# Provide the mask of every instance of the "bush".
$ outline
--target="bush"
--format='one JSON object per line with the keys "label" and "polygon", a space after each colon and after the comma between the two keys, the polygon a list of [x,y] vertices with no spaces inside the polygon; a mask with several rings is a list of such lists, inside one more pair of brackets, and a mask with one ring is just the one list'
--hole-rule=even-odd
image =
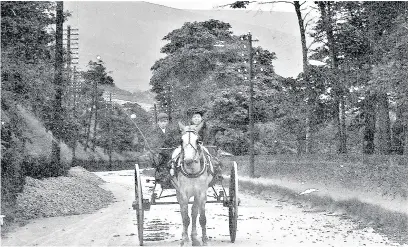
{"label": "bush", "polygon": [[50,177],[55,177],[59,176],[66,175],[71,165],[65,160],[61,160],[61,165],[59,166],[53,162],[52,162],[50,157],[46,156],[41,156],[39,157],[28,157],[24,162],[24,175],[38,179]]}
{"label": "bush", "polygon": [[24,143],[20,140],[14,137],[12,137],[8,144],[10,146],[2,151],[1,170],[1,206],[2,214],[6,215],[6,222],[12,219],[18,193],[22,192],[25,182],[25,178],[23,169],[24,153]]}
{"label": "bush", "polygon": [[218,146],[222,149],[235,155],[246,154],[247,154],[249,145],[248,140],[245,134],[242,130],[226,129],[226,130],[222,132],[218,132],[216,136],[215,135],[217,146]]}
{"label": "bush", "polygon": [[2,90],[1,107],[1,121],[2,119],[1,128],[1,206],[2,214],[6,215],[6,222],[7,222],[13,219],[15,205],[18,193],[22,191],[24,186],[25,180],[23,169],[23,162],[26,156],[25,143],[25,138],[23,134],[25,127],[24,123],[16,107],[16,104],[11,99],[10,94]]}

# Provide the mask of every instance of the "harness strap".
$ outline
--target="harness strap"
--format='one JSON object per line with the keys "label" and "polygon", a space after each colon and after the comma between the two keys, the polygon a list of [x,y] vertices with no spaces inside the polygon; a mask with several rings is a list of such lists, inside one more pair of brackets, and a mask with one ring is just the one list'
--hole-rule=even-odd
{"label": "harness strap", "polygon": [[[180,153],[173,159],[172,160],[172,164],[176,163],[177,165],[175,170],[176,172],[180,171],[185,177],[192,178],[196,178],[200,176],[204,173],[207,168],[207,173],[214,175],[214,169],[211,160],[211,155],[205,147],[200,143],[199,143],[197,148],[191,144],[190,133],[192,133],[197,134],[195,130],[189,130],[185,132],[189,133],[188,134],[188,142],[185,146],[181,145],[180,149]],[[184,149],[186,145],[190,145],[195,151],[195,153],[193,163],[194,161],[195,163],[197,154],[200,154],[199,160],[201,168],[199,172],[193,174],[189,173],[185,170],[185,167],[181,164],[182,162],[180,157],[183,157]]]}
{"label": "harness strap", "polygon": [[200,164],[202,168],[201,168],[199,172],[193,174],[187,173],[183,165],[182,166],[180,160],[179,162],[180,166],[179,167],[180,172],[186,177],[191,178],[196,178],[200,176],[204,173],[207,168],[206,162],[204,160],[204,154],[203,156],[200,160]]}

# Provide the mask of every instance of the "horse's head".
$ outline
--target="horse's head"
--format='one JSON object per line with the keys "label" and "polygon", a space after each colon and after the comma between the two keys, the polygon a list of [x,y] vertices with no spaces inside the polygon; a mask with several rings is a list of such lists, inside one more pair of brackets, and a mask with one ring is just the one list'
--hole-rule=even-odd
{"label": "horse's head", "polygon": [[[198,144],[199,135],[198,134],[203,125],[201,122],[197,127],[193,126],[185,126],[181,123],[179,121],[179,126],[182,133],[182,156],[183,162],[187,167],[191,167],[193,163],[197,163],[199,164],[200,154],[200,148]],[[192,168],[190,168],[194,170],[196,169]],[[194,172],[196,171],[191,171]]]}

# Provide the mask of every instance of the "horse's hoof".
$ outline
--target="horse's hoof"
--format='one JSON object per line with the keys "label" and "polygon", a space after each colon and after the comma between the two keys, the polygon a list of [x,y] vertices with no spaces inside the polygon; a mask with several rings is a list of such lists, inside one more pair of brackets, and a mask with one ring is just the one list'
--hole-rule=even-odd
{"label": "horse's hoof", "polygon": [[199,240],[192,240],[192,246],[201,246],[201,244]]}
{"label": "horse's hoof", "polygon": [[204,243],[201,245],[206,246],[208,245],[208,239],[206,238],[205,240],[204,238],[202,242]]}
{"label": "horse's hoof", "polygon": [[183,246],[188,245],[189,241],[189,239],[185,239],[181,241],[180,246]]}

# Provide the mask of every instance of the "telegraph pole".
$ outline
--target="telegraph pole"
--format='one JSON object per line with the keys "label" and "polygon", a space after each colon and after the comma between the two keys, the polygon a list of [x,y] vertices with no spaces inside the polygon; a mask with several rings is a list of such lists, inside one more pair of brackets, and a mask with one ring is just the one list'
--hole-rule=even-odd
{"label": "telegraph pole", "polygon": [[[73,33],[70,31],[78,31],[78,29],[72,29],[69,24],[66,31],[67,61],[67,77],[68,83],[67,104],[69,108],[72,96],[73,101],[72,112],[72,118],[77,119],[76,109],[77,81],[77,73],[75,65],[72,71],[72,64],[78,64],[77,57],[71,55],[78,55],[78,51],[73,53],[72,50],[77,50],[80,48],[72,46],[78,45],[78,42],[72,43],[72,40],[78,40],[78,37],[72,39],[71,36],[77,37],[78,33]],[[78,130],[76,130],[74,141],[72,149],[73,149],[73,154],[72,163],[75,163],[76,155],[76,146],[79,135]]]}
{"label": "telegraph pole", "polygon": [[69,24],[67,27],[67,60],[68,76],[69,80],[71,77],[71,72],[70,74],[71,66],[71,39],[71,27]]}
{"label": "telegraph pole", "polygon": [[112,123],[113,111],[112,98],[112,94],[110,91],[109,96],[110,107],[109,126],[108,124],[109,132],[109,170],[112,170]]}
{"label": "telegraph pole", "polygon": [[57,1],[56,16],[56,35],[55,66],[55,70],[54,85],[56,90],[54,102],[54,108],[52,128],[52,133],[54,137],[52,144],[52,162],[56,169],[56,171],[60,170],[61,164],[61,159],[60,155],[61,151],[60,146],[61,131],[62,121],[62,113],[63,75],[62,76],[63,68],[63,10],[63,1]]}
{"label": "telegraph pole", "polygon": [[[70,105],[71,101],[70,101],[72,96],[73,100],[73,107],[75,110],[76,85],[75,76],[75,69],[73,74],[72,72],[72,64],[76,65],[77,63],[78,65],[78,56],[71,56],[74,55],[78,55],[78,50],[79,48],[75,45],[78,45],[78,42],[71,42],[73,41],[77,41],[79,40],[78,35],[80,34],[72,32],[73,31],[78,31],[78,29],[74,29],[69,25],[68,25],[66,30],[66,39],[67,55],[67,75],[69,88],[68,91],[68,100],[67,104]],[[74,53],[73,50],[77,50]],[[72,79],[73,75],[75,77]]]}
{"label": "telegraph pole", "polygon": [[248,36],[249,48],[249,73],[250,91],[250,95],[249,116],[249,121],[250,141],[250,175],[251,177],[255,177],[255,173],[254,154],[255,154],[254,149],[254,118],[253,114],[254,110],[254,105],[253,107],[254,102],[253,95],[254,95],[253,82],[253,61],[252,40],[252,36],[250,32],[249,32],[247,38]]}

